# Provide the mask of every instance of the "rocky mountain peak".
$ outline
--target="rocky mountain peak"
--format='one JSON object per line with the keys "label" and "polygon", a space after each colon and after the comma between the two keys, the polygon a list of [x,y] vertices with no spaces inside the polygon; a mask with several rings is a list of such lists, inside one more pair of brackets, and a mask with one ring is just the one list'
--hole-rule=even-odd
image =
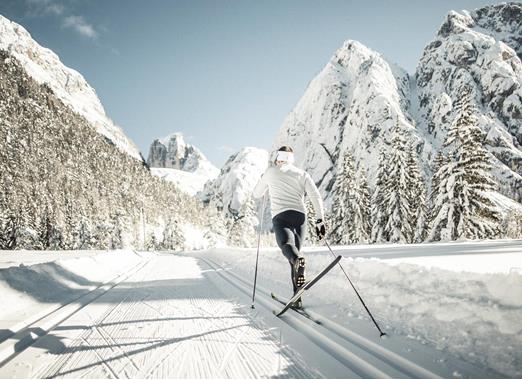
{"label": "rocky mountain peak", "polygon": [[184,135],[178,132],[159,139],[155,139],[151,145],[149,150],[148,163],[150,167],[159,168],[170,168],[195,173],[210,178],[214,178],[219,174],[219,170],[211,163],[199,149],[192,145],[185,142]]}

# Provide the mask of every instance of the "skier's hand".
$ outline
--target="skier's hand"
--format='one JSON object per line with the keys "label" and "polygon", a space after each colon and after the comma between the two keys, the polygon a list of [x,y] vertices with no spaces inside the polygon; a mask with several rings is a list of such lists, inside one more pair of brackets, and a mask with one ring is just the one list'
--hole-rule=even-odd
{"label": "skier's hand", "polygon": [[319,240],[323,239],[325,237],[326,233],[326,228],[324,223],[322,219],[317,219],[315,229],[316,227],[316,233]]}

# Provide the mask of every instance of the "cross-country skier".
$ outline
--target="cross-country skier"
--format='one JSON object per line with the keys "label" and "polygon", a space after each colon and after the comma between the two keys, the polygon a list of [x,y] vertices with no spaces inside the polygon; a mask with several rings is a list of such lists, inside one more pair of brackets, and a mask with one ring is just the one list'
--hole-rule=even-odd
{"label": "cross-country skier", "polygon": [[[254,189],[253,195],[257,198],[262,197],[268,189],[270,198],[273,227],[277,243],[283,254],[289,261],[291,268],[291,275],[294,293],[305,283],[305,259],[300,253],[301,245],[304,238],[306,223],[306,210],[304,200],[305,193],[312,202],[316,216],[316,232],[319,240],[325,236],[324,214],[322,201],[319,191],[309,174],[293,165],[294,161],[294,156],[292,148],[283,145],[276,153],[275,166],[270,166],[265,172]],[[302,307],[301,298],[293,306]]]}

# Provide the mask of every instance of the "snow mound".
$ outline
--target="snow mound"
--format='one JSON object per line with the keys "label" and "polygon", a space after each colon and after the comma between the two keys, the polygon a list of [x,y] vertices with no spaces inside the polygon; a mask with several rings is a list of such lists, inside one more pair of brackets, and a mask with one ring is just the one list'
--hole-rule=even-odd
{"label": "snow mound", "polygon": [[[54,308],[69,302],[123,273],[138,265],[144,258],[130,250],[119,250],[93,253],[89,251],[76,252],[77,257],[70,258],[63,251],[49,252],[23,252],[25,262],[42,261],[36,264],[28,265],[21,263],[0,269],[0,302],[10,307],[0,309],[0,321],[2,328],[8,330],[14,321],[19,323],[33,317],[35,313],[48,308]],[[19,260],[3,252],[2,261]],[[11,253],[15,256],[19,251]]]}
{"label": "snow mound", "polygon": [[107,116],[103,107],[93,88],[89,85],[81,74],[76,71],[65,66],[54,52],[39,45],[24,28],[0,15],[0,49],[5,50],[17,58],[31,77],[40,84],[47,84],[61,101],[82,116],[86,118],[99,133],[105,136],[124,152],[141,161],[142,157],[137,147],[123,132],[120,127],[116,126]]}

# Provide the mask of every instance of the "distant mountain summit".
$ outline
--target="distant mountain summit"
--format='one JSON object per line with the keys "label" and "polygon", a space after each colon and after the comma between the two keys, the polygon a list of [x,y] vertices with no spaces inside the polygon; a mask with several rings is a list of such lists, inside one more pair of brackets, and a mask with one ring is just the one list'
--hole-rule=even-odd
{"label": "distant mountain summit", "polygon": [[192,145],[185,142],[183,135],[180,133],[174,133],[163,138],[155,139],[150,146],[147,163],[152,168],[160,168],[175,169],[196,174],[211,179],[215,178],[219,173],[219,169],[212,164],[199,149]]}
{"label": "distant mountain summit", "polygon": [[346,151],[352,153],[358,163],[368,169],[371,186],[375,182],[379,150],[388,148],[391,138],[391,130],[397,123],[404,129],[420,155],[423,172],[427,178],[431,175],[436,152],[441,148],[455,114],[454,105],[460,89],[465,85],[471,88],[478,124],[487,137],[483,142],[493,163],[493,172],[501,193],[517,201],[522,201],[522,65],[520,56],[522,49],[522,5],[518,3],[506,3],[481,8],[471,12],[449,12],[434,40],[426,46],[413,76],[357,41],[348,41],[337,51],[319,74],[313,79],[300,100],[284,121],[274,143],[274,148],[283,145],[291,145],[296,152],[297,164],[309,172],[326,198],[330,195],[338,168],[337,164]]}
{"label": "distant mountain summit", "polygon": [[102,105],[93,88],[89,85],[81,74],[76,71],[65,66],[54,52],[39,45],[24,28],[0,15],[0,48],[17,59],[30,77],[40,84],[46,84],[66,106],[70,107],[73,111],[84,117],[96,130],[119,148],[136,159],[142,160],[141,154],[135,144],[108,118]]}

